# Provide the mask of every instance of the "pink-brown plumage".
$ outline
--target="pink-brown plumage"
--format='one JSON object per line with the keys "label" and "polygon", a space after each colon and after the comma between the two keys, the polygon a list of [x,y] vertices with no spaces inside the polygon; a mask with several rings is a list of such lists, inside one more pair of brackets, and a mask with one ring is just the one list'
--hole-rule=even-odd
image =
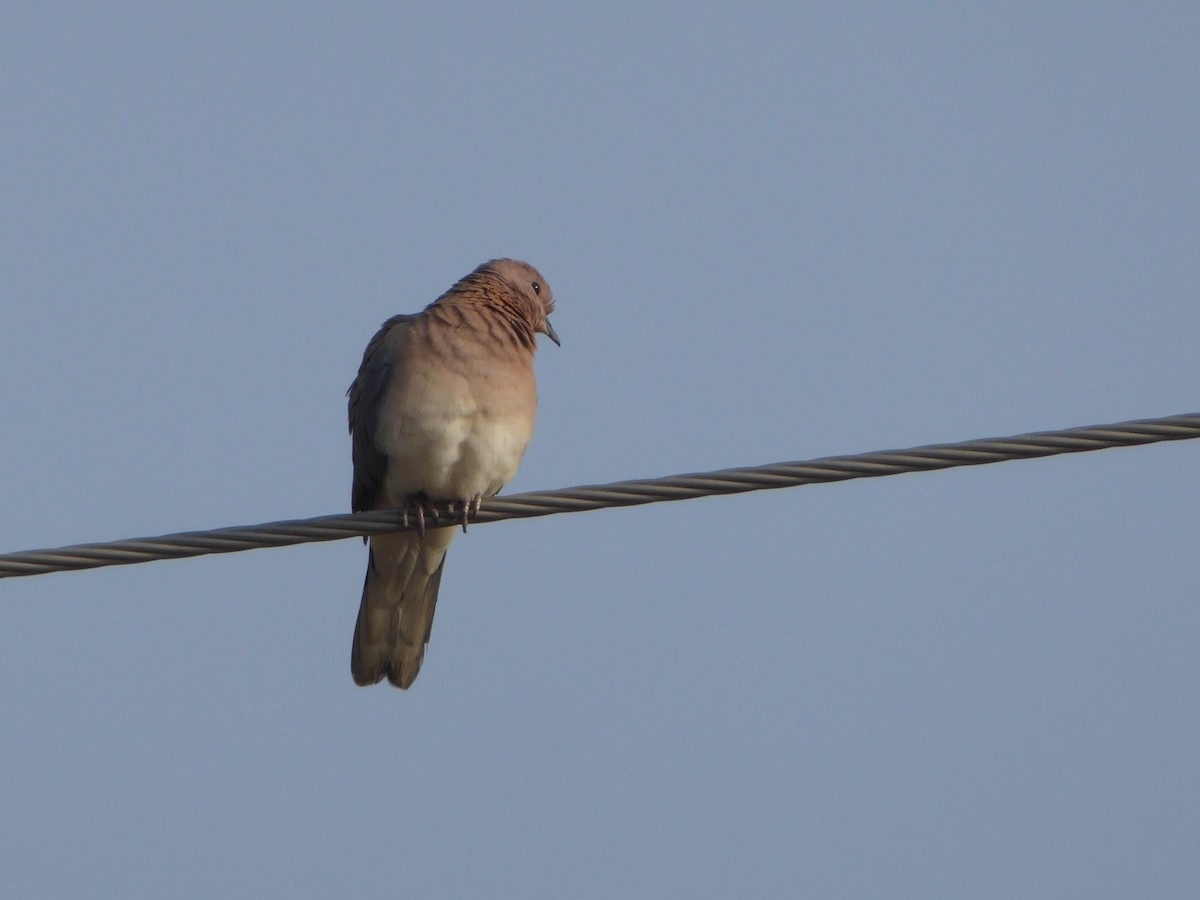
{"label": "pink-brown plumage", "polygon": [[[418,314],[391,318],[370,341],[348,398],[354,462],[353,511],[407,507],[426,502],[471,502],[495,495],[515,474],[533,430],[538,396],[532,367],[538,332],[559,341],[547,318],[555,306],[549,285],[530,264],[502,258],[481,265]],[[417,676],[429,638],[446,551],[455,533],[454,527],[373,536],[352,653],[352,674],[359,685],[373,684],[385,677],[398,687],[408,688]]]}

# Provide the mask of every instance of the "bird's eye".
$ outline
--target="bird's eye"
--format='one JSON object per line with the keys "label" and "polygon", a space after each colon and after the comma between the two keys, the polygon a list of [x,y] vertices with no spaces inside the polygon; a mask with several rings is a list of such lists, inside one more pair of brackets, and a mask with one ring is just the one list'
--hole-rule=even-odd
{"label": "bird's eye", "polygon": [[535,293],[536,294],[540,295],[541,287],[540,282],[535,281],[530,283]]}

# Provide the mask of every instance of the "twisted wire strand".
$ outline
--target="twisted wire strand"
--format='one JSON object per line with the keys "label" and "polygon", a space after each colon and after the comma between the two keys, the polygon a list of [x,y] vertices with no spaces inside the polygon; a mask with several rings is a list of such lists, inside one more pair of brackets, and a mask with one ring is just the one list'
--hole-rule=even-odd
{"label": "twisted wire strand", "polygon": [[[985,464],[1200,437],[1200,412],[1159,418],[961,442],[731,469],[489,498],[467,519],[472,524],[695,498]],[[0,578],[143,562],[349,538],[415,528],[417,523],[398,509],[304,519],[12,553],[0,556]],[[436,523],[459,523],[462,513],[439,503],[433,510]]]}

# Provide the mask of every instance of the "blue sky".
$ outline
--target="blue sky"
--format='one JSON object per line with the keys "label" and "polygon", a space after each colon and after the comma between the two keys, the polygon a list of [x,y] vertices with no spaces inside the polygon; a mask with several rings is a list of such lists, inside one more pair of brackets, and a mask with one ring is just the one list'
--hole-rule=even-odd
{"label": "blue sky", "polygon": [[[7,551],[339,512],[348,509],[350,468],[344,397],[365,343],[388,315],[417,310],[483,259],[528,258],[554,286],[561,348],[542,342],[538,429],[512,492],[1196,411],[1200,296],[1200,14],[1189,4],[525,4],[181,5],[15,3],[0,34],[0,278],[3,405],[0,549]],[[347,664],[366,551],[355,541],[4,581],[0,587],[1,887],[7,896],[330,896],[393,892],[424,896],[1190,897],[1200,890],[1200,801],[1198,444],[1186,443],[479,527],[453,545],[423,674],[411,692],[353,686]]]}

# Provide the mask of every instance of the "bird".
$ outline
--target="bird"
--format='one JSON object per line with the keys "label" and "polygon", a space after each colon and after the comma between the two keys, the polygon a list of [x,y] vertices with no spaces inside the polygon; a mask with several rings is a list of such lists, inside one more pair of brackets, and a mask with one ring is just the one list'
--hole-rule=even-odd
{"label": "bird", "polygon": [[352,645],[351,670],[354,681],[364,687],[386,679],[397,688],[408,689],[417,677],[429,639],[447,551],[457,530],[456,523],[426,529],[426,511],[436,503],[461,504],[461,523],[465,532],[469,511],[499,492],[514,477],[533,432],[538,397],[533,365],[539,333],[562,345],[548,318],[556,307],[550,286],[536,268],[526,262],[503,257],[479,265],[420,312],[389,317],[367,345],[357,374],[347,393],[353,464],[352,511],[399,509],[415,514],[419,528],[369,537],[368,563]]}

